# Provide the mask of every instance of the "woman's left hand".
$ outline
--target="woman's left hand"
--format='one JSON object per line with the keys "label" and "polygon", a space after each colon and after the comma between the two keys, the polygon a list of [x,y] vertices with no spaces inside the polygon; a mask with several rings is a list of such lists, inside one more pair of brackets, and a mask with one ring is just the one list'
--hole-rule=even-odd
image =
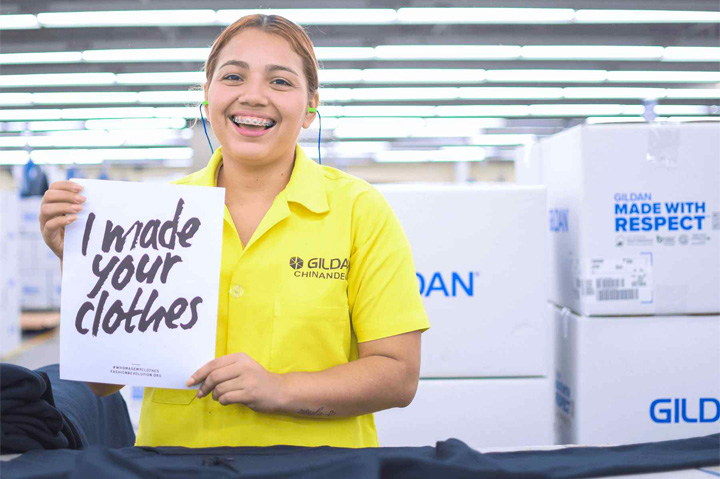
{"label": "woman's left hand", "polygon": [[202,383],[196,397],[203,397],[212,391],[212,398],[224,406],[235,403],[244,405],[255,411],[270,413],[281,409],[283,390],[282,375],[269,372],[255,360],[245,353],[237,353],[217,358],[209,362],[195,372],[187,382],[187,387]]}

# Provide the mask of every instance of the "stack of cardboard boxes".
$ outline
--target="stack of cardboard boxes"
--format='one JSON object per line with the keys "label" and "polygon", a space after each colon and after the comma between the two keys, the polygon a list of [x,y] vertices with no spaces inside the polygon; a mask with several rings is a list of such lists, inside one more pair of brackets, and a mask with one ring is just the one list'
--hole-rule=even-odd
{"label": "stack of cardboard boxes", "polygon": [[42,197],[30,197],[19,199],[20,222],[19,227],[20,244],[19,261],[19,275],[21,283],[21,305],[23,310],[59,310],[60,306],[61,278],[60,261],[44,242],[40,229],[39,216]]}
{"label": "stack of cardboard boxes", "polygon": [[20,316],[20,285],[18,267],[19,237],[18,212],[18,200],[16,191],[6,190],[0,190],[0,356],[4,356],[19,346],[21,337]]}
{"label": "stack of cardboard boxes", "polygon": [[420,446],[453,437],[463,440],[472,447],[517,446],[552,444],[552,407],[551,330],[545,305],[546,239],[544,216],[545,192],[543,187],[414,185],[379,185],[379,189],[389,202],[404,228],[413,250],[419,288],[432,328],[422,338],[421,378],[416,396],[410,407],[379,412],[375,416],[381,446]]}
{"label": "stack of cardboard boxes", "polygon": [[556,439],[559,443],[614,444],[665,440],[720,433],[720,124],[692,124],[674,125],[634,124],[579,126],[537,143],[530,156],[530,173],[518,177],[531,178],[547,186],[550,236],[550,278],[549,297],[556,330]]}

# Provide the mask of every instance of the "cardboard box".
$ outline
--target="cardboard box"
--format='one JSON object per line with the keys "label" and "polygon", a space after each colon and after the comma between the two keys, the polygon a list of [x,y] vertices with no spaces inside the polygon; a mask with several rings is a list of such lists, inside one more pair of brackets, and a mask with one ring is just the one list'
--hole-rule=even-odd
{"label": "cardboard box", "polygon": [[452,379],[421,380],[414,401],[406,408],[397,408],[375,413],[375,420],[380,446],[428,446],[449,438],[458,438],[473,448],[492,447],[520,447],[553,444],[552,378],[512,378],[508,379]]}
{"label": "cardboard box", "polygon": [[22,310],[45,310],[52,309],[52,292],[51,277],[45,269],[29,268],[19,268],[19,276]]}
{"label": "cardboard box", "polygon": [[386,197],[399,219],[409,239],[413,252],[421,295],[432,327],[423,336],[421,377],[479,377],[546,376],[551,374],[548,363],[551,332],[546,316],[545,194],[544,187],[432,185],[378,185],[378,189]]}
{"label": "cardboard box", "polygon": [[19,250],[18,231],[19,227],[18,220],[18,203],[16,191],[0,191],[0,249],[0,356],[5,355],[19,346],[21,339],[20,310],[20,288],[18,274],[18,254]]}
{"label": "cardboard box", "polygon": [[39,217],[42,200],[42,197],[36,196],[30,197],[20,198],[18,203],[19,209],[19,229],[20,233],[40,233]]}
{"label": "cardboard box", "polygon": [[548,188],[551,281],[550,300],[585,315],[713,314],[720,312],[720,154],[720,124],[689,124],[677,126],[640,124],[628,125],[581,125],[539,142],[537,147],[542,160],[542,178]]}
{"label": "cardboard box", "polygon": [[583,317],[564,309],[554,308],[556,335],[556,366],[555,397],[557,420],[557,438],[559,442],[589,445],[636,443],[669,440],[720,433],[720,316]]}

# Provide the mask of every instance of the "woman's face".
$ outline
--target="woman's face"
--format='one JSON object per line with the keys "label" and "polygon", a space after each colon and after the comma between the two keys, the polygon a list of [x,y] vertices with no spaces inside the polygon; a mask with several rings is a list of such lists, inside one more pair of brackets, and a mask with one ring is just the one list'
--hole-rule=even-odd
{"label": "woman's face", "polygon": [[304,73],[302,59],[282,37],[266,33],[257,29],[247,29],[238,34],[220,51],[210,83],[205,85],[206,98],[209,104],[206,110],[213,129],[223,148],[223,157],[258,166],[271,163],[293,155],[300,129],[309,127],[316,114],[307,113],[308,106],[317,107],[318,93],[309,101],[307,80]]}

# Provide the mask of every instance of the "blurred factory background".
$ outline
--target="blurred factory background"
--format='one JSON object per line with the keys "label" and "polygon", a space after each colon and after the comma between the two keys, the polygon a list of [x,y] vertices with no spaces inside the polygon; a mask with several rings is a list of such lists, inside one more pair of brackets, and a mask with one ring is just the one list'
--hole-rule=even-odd
{"label": "blurred factory background", "polygon": [[[555,1],[503,2],[477,0],[453,2],[453,9],[432,1],[349,1],[334,9],[336,2],[312,1],[303,2],[271,1],[262,5],[307,27],[321,65],[322,158],[324,162],[373,182],[400,181],[514,181],[513,162],[522,146],[580,123],[643,121],[648,116],[687,121],[718,119],[719,90],[718,3],[713,0],[668,1],[664,0],[594,1]],[[72,174],[95,177],[102,173],[113,179],[168,179],[205,165],[210,153],[198,117],[203,62],[215,37],[228,24],[253,10],[237,9],[250,3],[218,0],[199,5],[185,0],[125,1],[72,1],[6,0],[0,4],[2,41],[0,57],[0,169],[32,162],[60,166],[49,170],[53,180],[74,166]],[[318,121],[300,139],[307,154],[317,157]]]}

